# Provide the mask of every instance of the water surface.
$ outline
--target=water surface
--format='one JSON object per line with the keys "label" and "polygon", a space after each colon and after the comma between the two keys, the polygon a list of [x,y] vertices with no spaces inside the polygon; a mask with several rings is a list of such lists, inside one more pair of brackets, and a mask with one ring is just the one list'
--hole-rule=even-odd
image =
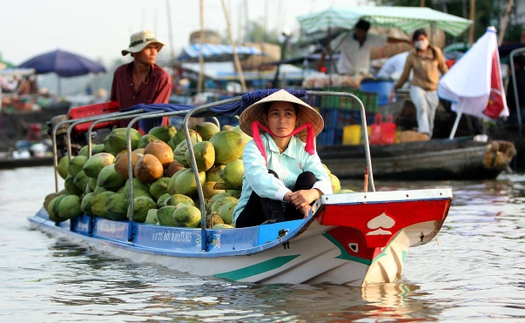
{"label": "water surface", "polygon": [[[471,322],[514,322],[525,320],[525,209],[525,174],[503,175],[492,181],[402,182],[376,180],[377,190],[452,187],[454,195],[453,206],[437,240],[422,247],[410,248],[402,280],[397,283],[372,285],[362,289],[342,286],[270,285],[242,284],[178,273],[153,265],[136,264],[128,259],[120,259],[99,253],[87,247],[31,230],[26,217],[38,211],[47,193],[54,192],[54,179],[51,166],[0,171],[0,276],[0,322],[218,322],[233,321],[256,322]],[[361,182],[342,182],[347,188],[359,188]]]}

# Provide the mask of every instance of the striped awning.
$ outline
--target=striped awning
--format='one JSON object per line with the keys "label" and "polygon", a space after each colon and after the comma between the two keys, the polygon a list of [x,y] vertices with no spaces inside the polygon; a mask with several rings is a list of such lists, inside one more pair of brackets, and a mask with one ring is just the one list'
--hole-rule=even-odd
{"label": "striped awning", "polygon": [[305,15],[298,16],[297,19],[301,27],[306,33],[310,33],[331,28],[353,29],[358,20],[362,19],[370,22],[372,26],[389,27],[397,27],[406,33],[410,33],[417,29],[433,26],[453,36],[458,36],[472,24],[471,20],[466,19],[424,7],[400,7],[390,6],[372,7],[356,6],[349,8],[345,8],[331,7],[325,10]]}
{"label": "striped awning", "polygon": [[[202,45],[202,53],[203,57],[206,62],[212,62],[231,61],[233,58],[233,47],[229,45],[215,44],[209,44],[207,43]],[[184,46],[182,52],[177,58],[178,61],[185,62],[198,62],[201,49],[200,44],[192,44]],[[251,55],[264,55],[261,51],[254,47],[236,46],[235,48],[236,52],[241,59],[245,58]]]}

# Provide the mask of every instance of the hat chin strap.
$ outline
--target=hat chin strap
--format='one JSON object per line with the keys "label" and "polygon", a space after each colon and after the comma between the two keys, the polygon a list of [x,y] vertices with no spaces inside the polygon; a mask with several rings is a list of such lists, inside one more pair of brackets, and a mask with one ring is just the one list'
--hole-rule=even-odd
{"label": "hat chin strap", "polygon": [[294,135],[300,132],[306,128],[307,134],[305,146],[305,150],[311,155],[315,154],[314,137],[315,137],[313,129],[311,122],[307,122],[301,126],[296,128],[288,135],[284,136],[280,136],[273,133],[269,128],[262,124],[258,121],[253,121],[251,127],[252,137],[261,153],[267,162],[267,156],[262,141],[260,137],[259,127],[271,135],[276,137],[283,138],[289,137]]}

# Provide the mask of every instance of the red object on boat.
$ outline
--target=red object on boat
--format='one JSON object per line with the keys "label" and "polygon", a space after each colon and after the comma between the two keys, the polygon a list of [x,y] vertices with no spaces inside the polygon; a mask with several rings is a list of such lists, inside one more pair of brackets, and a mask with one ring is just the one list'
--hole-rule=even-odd
{"label": "red object on boat", "polygon": [[[68,113],[68,118],[72,120],[95,116],[105,114],[114,113],[119,111],[118,101],[110,101],[101,103],[82,106],[70,109]],[[119,121],[107,121],[96,124],[95,129],[110,127],[114,125],[119,125]],[[74,130],[78,132],[83,132],[88,130],[92,122],[79,124],[74,127]]]}

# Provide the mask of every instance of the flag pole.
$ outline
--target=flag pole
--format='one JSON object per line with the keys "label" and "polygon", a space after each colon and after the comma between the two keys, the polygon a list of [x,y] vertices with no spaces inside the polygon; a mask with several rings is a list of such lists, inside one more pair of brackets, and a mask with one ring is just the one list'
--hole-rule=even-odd
{"label": "flag pole", "polygon": [[457,116],[456,118],[450,134],[449,137],[449,139],[453,139],[455,135],[457,129],[462,115],[462,110],[458,112],[457,111]]}

